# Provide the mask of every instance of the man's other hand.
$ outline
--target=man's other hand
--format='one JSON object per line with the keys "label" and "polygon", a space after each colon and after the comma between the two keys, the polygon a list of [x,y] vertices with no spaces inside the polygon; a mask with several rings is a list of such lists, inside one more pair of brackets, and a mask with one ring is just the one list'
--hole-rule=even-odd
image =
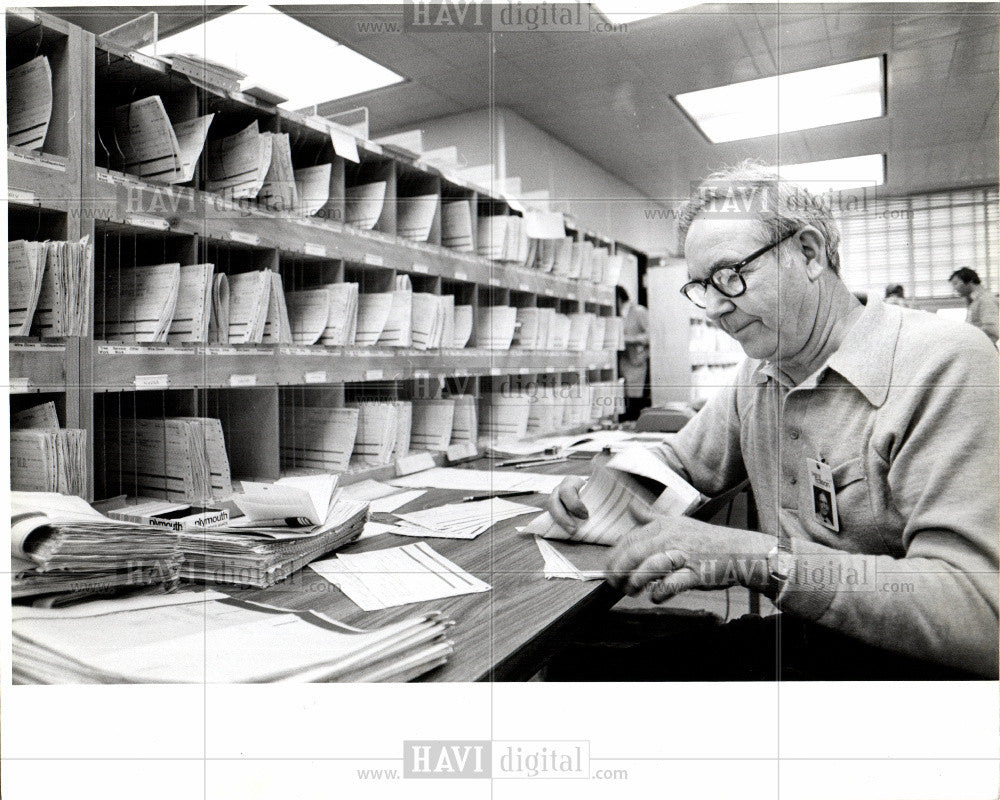
{"label": "man's other hand", "polygon": [[589,513],[580,497],[580,489],[585,485],[585,480],[577,476],[570,476],[565,479],[550,496],[548,503],[548,511],[556,523],[569,533],[575,532],[578,526],[589,518]]}

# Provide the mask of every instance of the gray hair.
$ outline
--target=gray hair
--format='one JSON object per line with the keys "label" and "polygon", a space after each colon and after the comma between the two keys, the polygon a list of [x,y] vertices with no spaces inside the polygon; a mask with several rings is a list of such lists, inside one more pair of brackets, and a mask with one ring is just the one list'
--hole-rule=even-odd
{"label": "gray hair", "polygon": [[679,243],[682,250],[689,229],[695,218],[714,205],[725,203],[744,215],[749,213],[759,221],[766,237],[779,237],[806,226],[813,226],[824,236],[827,261],[834,274],[839,274],[840,262],[839,250],[840,232],[830,202],[800,186],[780,179],[776,168],[750,159],[733,168],[715,172],[703,181],[680,208],[678,222]]}

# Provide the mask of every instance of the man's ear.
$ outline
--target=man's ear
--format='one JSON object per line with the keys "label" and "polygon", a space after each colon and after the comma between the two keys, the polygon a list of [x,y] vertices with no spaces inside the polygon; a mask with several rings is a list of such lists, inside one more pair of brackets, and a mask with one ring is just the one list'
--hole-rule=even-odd
{"label": "man's ear", "polygon": [[814,281],[818,279],[828,267],[825,238],[819,230],[811,226],[806,226],[799,233],[797,237],[799,241],[806,259],[806,271],[810,280]]}

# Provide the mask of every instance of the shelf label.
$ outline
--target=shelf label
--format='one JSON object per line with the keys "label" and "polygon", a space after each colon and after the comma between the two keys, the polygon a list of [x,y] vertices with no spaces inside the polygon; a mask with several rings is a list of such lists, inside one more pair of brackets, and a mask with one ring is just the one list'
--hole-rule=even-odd
{"label": "shelf label", "polygon": [[479,455],[475,443],[471,442],[463,442],[449,446],[446,451],[447,459],[452,462],[475,458]]}
{"label": "shelf label", "polygon": [[364,378],[366,381],[379,380],[383,379],[383,370],[380,369],[376,370],[366,370],[364,374]]}
{"label": "shelf label", "polygon": [[376,266],[384,266],[384,260],[381,256],[374,254],[366,253],[363,258],[363,262],[366,264]]}
{"label": "shelf label", "polygon": [[429,274],[430,270],[427,265],[418,263],[414,263],[412,267],[413,272],[425,274]]}
{"label": "shelf label", "polygon": [[418,370],[413,372],[413,377],[415,380],[428,379],[430,378],[430,372],[428,371]]}
{"label": "shelf label", "polygon": [[273,350],[262,348],[249,348],[243,349],[231,346],[220,345],[222,346],[204,346],[196,348],[196,352],[205,355],[251,355],[255,356],[262,355],[271,355]]}
{"label": "shelf label", "polygon": [[522,375],[526,375],[529,374],[529,368],[525,367],[520,367],[518,370],[518,374]]}
{"label": "shelf label", "polygon": [[307,347],[289,347],[278,347],[278,355],[317,355],[318,353],[314,349]]}
{"label": "shelf label", "polygon": [[132,226],[167,232],[170,228],[169,222],[165,219],[158,217],[148,215],[132,214],[126,214],[125,219],[125,223]]}
{"label": "shelf label", "polygon": [[426,452],[403,457],[397,460],[396,465],[396,476],[398,477],[434,468],[436,466],[433,457],[430,453]]}
{"label": "shelf label", "polygon": [[23,203],[34,204],[38,203],[36,196],[31,192],[12,188],[8,188],[8,197],[10,201]]}
{"label": "shelf label", "polygon": [[488,373],[492,376],[499,376],[503,374],[501,368],[497,367],[491,367]]}
{"label": "shelf label", "polygon": [[304,373],[304,380],[306,384],[321,384],[327,382],[327,375],[326,371],[314,371]]}
{"label": "shelf label", "polygon": [[107,345],[98,345],[97,351],[99,355],[190,355],[196,353],[196,348],[190,347],[151,346],[139,345]]}
{"label": "shelf label", "polygon": [[465,272],[456,270],[454,274],[455,279],[461,281],[468,281],[468,274]]}
{"label": "shelf label", "polygon": [[544,290],[544,294],[548,296],[554,296],[554,292],[551,288],[547,287]]}
{"label": "shelf label", "polygon": [[304,253],[309,256],[326,257],[327,255],[327,248],[323,245],[307,242],[304,245]]}
{"label": "shelf label", "polygon": [[170,383],[168,374],[153,374],[151,375],[136,375],[133,382],[136,390],[149,389],[159,389],[168,388]]}
{"label": "shelf label", "polygon": [[559,372],[558,368],[554,365],[550,365],[552,364],[546,366],[545,371],[548,372]]}
{"label": "shelf label", "polygon": [[576,292],[568,292],[568,297],[573,300],[577,300],[578,296]]}
{"label": "shelf label", "polygon": [[238,387],[257,386],[257,374],[231,374],[229,380],[229,386]]}
{"label": "shelf label", "polygon": [[530,287],[529,284],[523,282],[519,284],[519,290],[522,291],[526,292],[530,291]]}
{"label": "shelf label", "polygon": [[466,369],[455,369],[452,373],[454,377],[470,377],[470,372]]}
{"label": "shelf label", "polygon": [[66,344],[50,342],[25,342],[11,341],[9,344],[9,350],[33,351],[38,352],[42,351],[59,352],[65,352]]}
{"label": "shelf label", "polygon": [[26,377],[9,377],[9,390],[13,392],[21,392],[29,390],[31,383],[30,378]]}
{"label": "shelf label", "polygon": [[260,242],[260,237],[256,234],[247,233],[239,231],[230,231],[228,234],[228,239],[232,241],[249,245],[258,245]]}

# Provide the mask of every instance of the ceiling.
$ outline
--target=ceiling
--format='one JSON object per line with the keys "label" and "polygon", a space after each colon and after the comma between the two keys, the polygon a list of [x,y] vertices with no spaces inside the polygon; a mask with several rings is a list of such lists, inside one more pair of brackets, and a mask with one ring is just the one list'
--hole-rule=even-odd
{"label": "ceiling", "polygon": [[[403,28],[403,5],[343,5],[281,6],[284,11],[406,77],[407,82],[329,105],[340,110],[366,104],[370,111],[373,134],[418,126],[421,121],[495,105],[509,108],[650,197],[668,201],[688,194],[690,183],[715,168],[750,157],[792,163],[882,152],[887,154],[889,194],[998,183],[998,32],[1000,4],[783,4],[705,5],[628,24],[627,30],[582,32],[413,31]],[[671,101],[674,94],[885,53],[888,65],[888,117],[726,144],[710,144]],[[177,16],[161,20],[161,33],[180,24]]]}

